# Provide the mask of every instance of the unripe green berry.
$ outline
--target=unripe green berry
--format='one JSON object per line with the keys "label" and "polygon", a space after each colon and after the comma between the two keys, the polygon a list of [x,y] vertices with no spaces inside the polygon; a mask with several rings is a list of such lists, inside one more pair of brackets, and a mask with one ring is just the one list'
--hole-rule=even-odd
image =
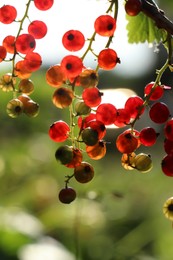
{"label": "unripe green berry", "polygon": [[144,153],[139,153],[141,154],[136,155],[134,159],[134,161],[135,169],[139,170],[141,172],[145,173],[151,170],[153,166],[152,160],[150,155],[148,155]]}
{"label": "unripe green berry", "polygon": [[86,115],[90,113],[91,112],[91,108],[84,103],[86,102],[80,101],[76,103],[75,106],[76,115],[78,116],[79,115]]}
{"label": "unripe green berry", "polygon": [[71,162],[73,158],[73,151],[71,147],[67,145],[63,145],[65,146],[60,146],[56,151],[55,156],[56,160],[61,162],[64,166],[65,165]]}

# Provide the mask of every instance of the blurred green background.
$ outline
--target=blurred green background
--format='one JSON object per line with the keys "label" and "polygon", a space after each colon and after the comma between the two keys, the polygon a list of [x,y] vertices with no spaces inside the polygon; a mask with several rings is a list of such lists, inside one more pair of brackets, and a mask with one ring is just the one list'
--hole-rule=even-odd
{"label": "blurred green background", "polygon": [[[68,120],[67,110],[62,111],[54,107],[51,100],[54,89],[47,85],[45,81],[46,67],[41,71],[33,74],[32,79],[35,85],[35,92],[30,96],[40,104],[40,114],[35,118],[29,118],[23,115],[15,119],[9,118],[6,113],[6,105],[12,94],[0,92],[0,151],[0,260],[101,260],[173,260],[173,234],[172,223],[165,218],[162,212],[162,208],[166,199],[173,195],[173,181],[171,177],[167,177],[161,172],[160,162],[165,153],[163,147],[163,137],[160,133],[157,144],[150,148],[140,147],[139,151],[151,154],[154,166],[151,172],[144,174],[134,171],[127,171],[122,168],[120,162],[121,154],[116,150],[115,139],[122,129],[108,129],[106,137],[107,143],[107,155],[100,161],[91,161],[86,155],[86,160],[92,163],[95,169],[95,177],[89,184],[80,184],[71,179],[71,185],[77,190],[77,199],[70,205],[61,204],[58,200],[58,192],[64,184],[64,175],[70,172],[64,172],[65,168],[57,163],[54,155],[58,144],[51,141],[48,135],[49,126],[55,121],[61,119]],[[138,95],[143,96],[143,87],[149,82],[155,79],[155,70],[163,65],[166,56],[165,52],[161,47],[159,53],[153,55],[149,61],[154,60],[154,66],[143,75],[127,77],[114,71],[100,74],[100,88],[110,87],[112,84],[133,89]],[[173,7],[173,2],[169,0],[159,1],[161,7],[171,18]],[[140,129],[145,126],[152,125],[146,112],[136,127]],[[173,90],[171,90],[162,98],[169,106],[171,113],[173,112],[172,101]],[[162,83],[172,86],[173,75],[168,71],[163,76]],[[162,134],[163,127],[154,125]]]}

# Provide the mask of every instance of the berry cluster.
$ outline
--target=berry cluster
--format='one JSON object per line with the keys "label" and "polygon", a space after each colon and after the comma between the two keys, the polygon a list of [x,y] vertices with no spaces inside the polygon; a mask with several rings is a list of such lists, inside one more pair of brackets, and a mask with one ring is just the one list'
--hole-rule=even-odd
{"label": "berry cluster", "polygon": [[[92,160],[100,160],[106,155],[107,147],[106,137],[107,129],[111,124],[123,130],[115,139],[115,146],[121,154],[121,163],[123,168],[130,171],[135,170],[139,172],[146,173],[150,171],[153,167],[151,155],[142,152],[138,152],[138,148],[153,146],[157,141],[159,134],[153,126],[148,125],[141,129],[137,129],[136,122],[141,119],[144,113],[148,112],[148,117],[154,124],[163,126],[163,133],[165,138],[163,146],[166,155],[162,159],[161,164],[161,168],[164,174],[168,176],[173,176],[173,118],[171,115],[169,107],[162,101],[165,91],[168,91],[172,87],[166,86],[162,83],[162,76],[166,69],[173,69],[169,59],[172,57],[172,45],[169,44],[170,38],[166,38],[168,49],[168,58],[162,68],[156,71],[156,77],[154,81],[148,83],[144,88],[143,98],[137,95],[129,97],[121,108],[118,108],[114,105],[110,103],[104,103],[102,98],[104,94],[99,87],[99,70],[108,71],[114,69],[120,63],[120,59],[115,49],[111,47],[116,29],[117,25],[118,5],[118,0],[111,0],[109,3],[109,8],[101,15],[96,18],[93,25],[93,33],[91,37],[87,37],[79,30],[72,28],[65,32],[62,38],[62,44],[69,54],[62,58],[59,63],[53,65],[48,68],[45,76],[47,84],[53,88],[52,102],[57,109],[64,109],[69,112],[69,118],[68,122],[58,118],[49,128],[48,133],[51,140],[59,144],[55,153],[55,159],[65,167],[65,170],[72,170],[72,174],[65,175],[65,186],[59,191],[59,200],[63,203],[70,203],[75,200],[77,195],[75,189],[68,185],[73,177],[78,182],[84,184],[90,182],[93,178],[95,174],[94,168],[90,162]],[[37,115],[39,111],[39,105],[31,99],[30,95],[34,90],[34,85],[31,79],[32,73],[40,69],[42,63],[42,59],[39,53],[35,52],[37,40],[43,39],[47,32],[47,25],[42,21],[38,20],[30,21],[28,13],[31,3],[40,11],[45,11],[49,9],[53,6],[53,0],[27,0],[26,9],[22,19],[18,19],[16,7],[9,5],[0,6],[0,22],[4,24],[18,23],[19,27],[16,35],[7,35],[2,41],[0,48],[0,62],[11,62],[12,66],[12,70],[1,77],[0,82],[1,91],[12,92],[13,98],[7,103],[7,112],[9,116],[14,118],[18,116],[22,113],[33,117]],[[142,10],[142,0],[126,0],[124,4],[124,8],[127,15],[134,16],[138,15]],[[106,43],[98,54],[95,52],[93,44],[100,37],[106,38]],[[96,63],[96,68],[90,68],[85,65],[85,59],[88,53],[92,54]],[[172,197],[165,205],[164,211],[167,217],[172,216]],[[23,31],[23,24],[28,22],[27,31]],[[80,56],[75,53],[82,50],[84,54]]]}
{"label": "berry cluster", "polygon": [[[43,38],[47,33],[47,26],[44,21],[36,20],[30,21],[28,14],[30,5],[33,3],[36,8],[41,11],[45,11],[51,8],[53,4],[53,0],[44,1],[38,0],[29,0],[26,4],[26,9],[23,17],[19,20],[17,10],[14,6],[10,5],[3,5],[0,9],[0,22],[4,24],[8,25],[15,22],[19,24],[18,30],[15,35],[8,35],[2,40],[0,48],[0,62],[4,61],[11,63],[11,71],[3,75],[0,79],[0,89],[5,92],[12,92],[13,97],[8,103],[6,109],[7,113],[10,117],[15,118],[24,113],[30,117],[34,117],[38,115],[39,111],[39,104],[32,99],[30,95],[34,90],[34,84],[30,78],[31,78],[32,73],[40,69],[42,62],[42,58],[40,54],[35,51],[36,45],[36,41]],[[25,32],[23,29],[25,23],[27,29]]]}

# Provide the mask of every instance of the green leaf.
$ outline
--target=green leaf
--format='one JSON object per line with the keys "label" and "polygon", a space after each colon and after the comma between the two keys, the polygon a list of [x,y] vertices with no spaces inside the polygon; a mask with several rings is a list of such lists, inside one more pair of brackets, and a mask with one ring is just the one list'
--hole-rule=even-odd
{"label": "green leaf", "polygon": [[126,29],[127,29],[128,42],[131,43],[142,43],[146,42],[151,43],[159,43],[166,40],[167,35],[166,31],[157,27],[152,19],[146,16],[144,13],[140,12],[137,16],[132,16],[126,15],[127,23]]}

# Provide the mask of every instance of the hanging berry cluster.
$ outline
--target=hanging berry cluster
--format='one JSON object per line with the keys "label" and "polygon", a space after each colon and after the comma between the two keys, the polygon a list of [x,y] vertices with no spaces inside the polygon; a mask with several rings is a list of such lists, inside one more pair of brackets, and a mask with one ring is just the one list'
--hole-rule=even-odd
{"label": "hanging berry cluster", "polygon": [[[8,103],[6,109],[8,115],[13,118],[17,117],[23,113],[30,117],[34,117],[38,115],[39,111],[39,104],[32,99],[30,95],[34,90],[34,84],[31,79],[32,73],[40,69],[42,62],[42,58],[40,54],[34,51],[36,47],[36,41],[42,39],[47,33],[47,26],[44,21],[36,20],[30,21],[28,13],[30,5],[34,3],[35,8],[41,11],[45,11],[51,8],[53,4],[53,0],[46,1],[34,0],[35,1],[29,0],[26,4],[26,9],[22,18],[19,18],[17,11],[15,7],[11,5],[3,5],[0,9],[0,22],[4,24],[8,25],[14,22],[18,23],[18,30],[16,35],[8,35],[2,40],[0,48],[0,62],[4,61],[11,63],[11,72],[4,74],[0,79],[0,89],[5,92],[12,92],[12,99]],[[23,29],[24,25],[26,25],[27,29],[25,32]]]}
{"label": "hanging berry cluster", "polygon": [[[129,97],[121,108],[118,108],[114,105],[110,103],[104,103],[102,99],[104,94],[99,88],[99,70],[109,71],[116,68],[121,62],[116,50],[112,47],[117,24],[118,6],[118,0],[111,0],[109,7],[102,15],[96,17],[93,27],[93,33],[90,37],[86,36],[79,30],[72,28],[65,32],[62,38],[62,45],[70,53],[62,58],[59,63],[53,65],[47,69],[45,77],[48,85],[55,89],[51,100],[57,109],[68,109],[69,113],[69,118],[68,122],[60,119],[52,123],[48,131],[49,138],[59,144],[55,153],[55,159],[64,166],[65,172],[71,169],[74,173],[65,175],[65,187],[60,190],[59,195],[59,200],[63,203],[70,203],[75,200],[77,195],[75,189],[69,185],[71,178],[75,178],[78,183],[89,183],[93,178],[95,173],[93,167],[87,158],[94,160],[100,160],[106,155],[107,143],[105,139],[107,128],[111,125],[122,128],[122,132],[116,137],[115,144],[118,151],[122,154],[121,161],[121,165],[127,170],[136,170],[143,173],[149,172],[153,167],[151,155],[144,153],[138,153],[138,148],[143,146],[150,147],[156,143],[159,133],[152,127],[148,125],[140,130],[136,128],[136,123],[147,110],[149,118],[156,124],[163,124],[165,140],[163,146],[165,151],[165,155],[161,162],[161,168],[164,174],[168,176],[173,176],[173,118],[167,105],[160,100],[164,95],[165,91],[169,91],[170,87],[166,86],[162,83],[162,76],[166,69],[172,69],[172,62],[171,64],[172,52],[171,37],[169,32],[166,39],[168,50],[168,57],[165,63],[161,69],[156,71],[156,77],[153,81],[148,83],[144,88],[143,98],[137,95]],[[39,113],[39,105],[31,99],[30,95],[34,90],[34,85],[31,79],[32,73],[40,69],[42,63],[42,59],[39,53],[35,52],[36,42],[44,37],[47,32],[47,25],[42,21],[38,20],[30,21],[28,13],[31,3],[40,11],[45,11],[51,8],[54,4],[54,0],[27,0],[26,9],[22,18],[18,19],[16,7],[9,5],[3,5],[0,9],[0,22],[8,25],[13,22],[18,22],[19,26],[18,31],[16,35],[7,35],[2,41],[0,48],[0,62],[11,62],[12,66],[11,72],[3,75],[0,80],[0,87],[3,91],[12,92],[13,98],[7,103],[7,112],[10,117],[16,118],[22,113],[34,117]],[[143,10],[143,0],[126,0],[124,6],[127,15],[136,16]],[[96,53],[92,44],[97,41],[98,36],[104,37],[107,41],[100,52]],[[164,209],[164,213],[168,218],[172,218],[173,207],[172,198],[165,203]],[[85,65],[85,58],[90,52],[93,56],[96,63],[96,68],[90,68]],[[28,23],[26,32],[22,31],[24,23]],[[83,50],[83,55],[79,56],[76,52]]]}

